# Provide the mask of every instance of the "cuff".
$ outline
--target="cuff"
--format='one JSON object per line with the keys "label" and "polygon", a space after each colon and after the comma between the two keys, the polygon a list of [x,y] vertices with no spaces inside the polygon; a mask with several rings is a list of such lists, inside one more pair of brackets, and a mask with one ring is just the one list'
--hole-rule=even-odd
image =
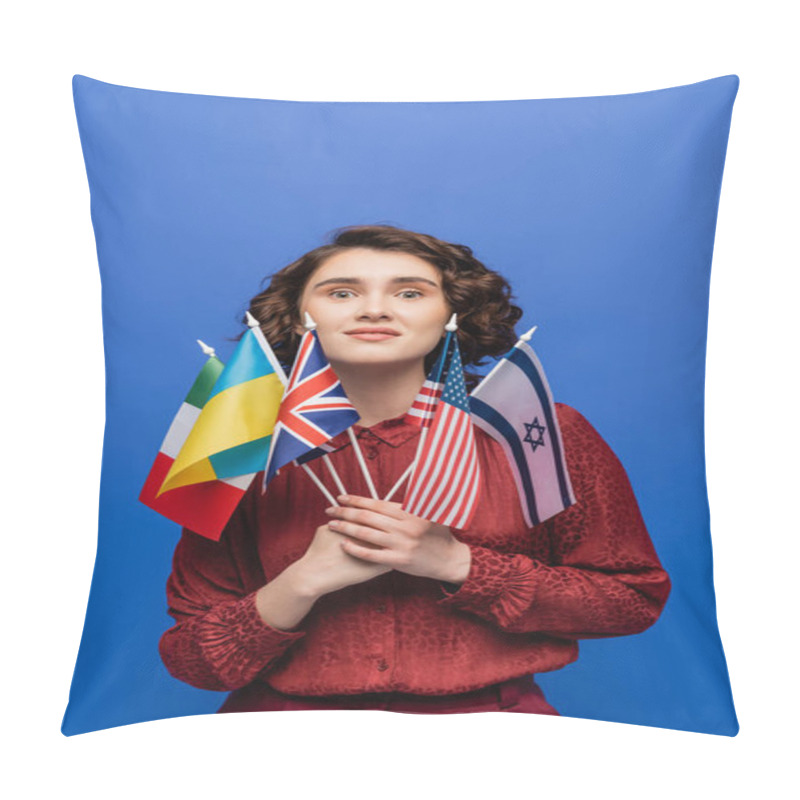
{"label": "cuff", "polygon": [[201,641],[201,647],[213,663],[227,662],[236,671],[256,667],[256,671],[263,668],[283,654],[292,644],[306,635],[305,631],[283,631],[272,627],[263,622],[257,610],[255,601],[256,591],[239,600],[216,608],[206,618],[207,626]]}
{"label": "cuff", "polygon": [[457,587],[453,584],[439,583],[444,596],[438,601],[438,605],[468,611],[498,624],[502,627],[510,626],[516,618],[531,606],[535,592],[535,566],[531,559],[519,555],[499,553],[488,548],[470,545],[471,555],[470,571],[464,583]]}

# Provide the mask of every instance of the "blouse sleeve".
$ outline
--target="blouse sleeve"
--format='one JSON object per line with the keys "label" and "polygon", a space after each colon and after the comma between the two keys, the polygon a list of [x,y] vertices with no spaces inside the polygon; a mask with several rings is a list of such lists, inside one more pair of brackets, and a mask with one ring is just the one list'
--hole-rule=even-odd
{"label": "blouse sleeve", "polygon": [[[229,692],[251,682],[259,675],[268,672],[291,645],[305,636],[303,631],[286,631],[273,628],[263,622],[255,605],[256,590],[248,591],[245,587],[245,577],[251,587],[266,584],[255,552],[243,559],[242,544],[252,539],[252,529],[248,532],[249,517],[245,495],[217,543],[184,529],[174,554],[172,571],[167,583],[168,612],[177,623],[164,633],[159,644],[162,660],[171,675],[198,688]],[[244,570],[256,571],[261,575],[243,575]]]}
{"label": "blouse sleeve", "polygon": [[444,597],[438,603],[476,615],[510,632],[536,632],[572,639],[634,634],[644,631],[658,619],[670,592],[670,581],[653,548],[625,470],[605,441],[577,411],[559,404],[559,418],[566,460],[577,503],[543,523],[552,547],[548,564],[523,554],[507,554],[471,544],[471,567],[466,581],[459,586],[441,584]]}

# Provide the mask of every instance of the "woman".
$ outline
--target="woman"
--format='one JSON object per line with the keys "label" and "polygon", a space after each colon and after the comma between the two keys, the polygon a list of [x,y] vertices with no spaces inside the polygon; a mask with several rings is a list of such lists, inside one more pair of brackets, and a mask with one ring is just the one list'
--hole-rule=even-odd
{"label": "woman", "polygon": [[[475,437],[483,483],[481,503],[466,531],[435,524],[402,511],[403,486],[392,501],[371,499],[347,434],[336,436],[330,458],[349,493],[332,508],[301,468],[283,468],[263,496],[257,478],[217,543],[185,530],[177,547],[168,586],[169,611],[177,623],[163,635],[159,650],[172,675],[199,688],[232,692],[220,711],[371,707],[425,714],[493,710],[556,714],[531,676],[562,667],[578,657],[577,639],[639,633],[656,622],[671,587],[652,546],[624,469],[603,440],[577,411],[557,403],[558,420],[576,503],[543,523],[529,528],[522,516],[511,473],[500,445],[476,426]],[[290,365],[308,312],[316,324],[320,343],[361,419],[354,429],[379,497],[385,497],[414,458],[421,430],[404,418],[439,353],[451,313],[457,313],[459,345],[465,367],[507,352],[517,339],[513,329],[522,311],[511,303],[508,282],[474,258],[469,248],[389,226],[360,226],[341,230],[331,244],[315,249],[279,272],[249,306],[281,361]],[[330,487],[330,476],[319,458],[308,465]],[[467,373],[468,389],[478,377]]]}

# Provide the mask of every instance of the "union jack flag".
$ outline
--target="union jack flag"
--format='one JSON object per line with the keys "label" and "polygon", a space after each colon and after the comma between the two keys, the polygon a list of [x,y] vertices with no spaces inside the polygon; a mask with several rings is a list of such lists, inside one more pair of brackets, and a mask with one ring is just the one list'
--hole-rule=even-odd
{"label": "union jack flag", "polygon": [[[404,510],[433,522],[462,529],[469,525],[477,507],[482,482],[458,342],[455,334],[448,332],[441,359],[443,366],[433,384],[442,386],[432,417],[420,416],[423,436],[403,503]],[[441,384],[442,371],[445,375]]]}
{"label": "union jack flag", "polygon": [[323,444],[318,447],[311,450],[295,459],[293,463],[297,465],[301,465],[335,451],[337,448],[329,444]]}
{"label": "union jack flag", "polygon": [[280,468],[318,448],[359,420],[359,414],[348,399],[339,380],[324,354],[316,332],[312,330],[305,332],[301,340],[275,424],[269,455],[264,472],[263,491]]}

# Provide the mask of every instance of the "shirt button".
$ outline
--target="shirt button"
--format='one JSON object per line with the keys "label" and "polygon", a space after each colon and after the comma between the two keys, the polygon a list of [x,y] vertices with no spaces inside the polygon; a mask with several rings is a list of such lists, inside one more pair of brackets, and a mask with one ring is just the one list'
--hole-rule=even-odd
{"label": "shirt button", "polygon": [[387,608],[385,604],[382,604],[377,607],[377,612],[382,614],[387,612]]}
{"label": "shirt button", "polygon": [[364,450],[364,453],[368,459],[375,459],[378,455],[378,451],[374,448],[369,448]]}
{"label": "shirt button", "polygon": [[389,668],[389,664],[387,663],[385,659],[380,659],[377,664],[377,667],[379,671],[384,671],[388,669]]}

